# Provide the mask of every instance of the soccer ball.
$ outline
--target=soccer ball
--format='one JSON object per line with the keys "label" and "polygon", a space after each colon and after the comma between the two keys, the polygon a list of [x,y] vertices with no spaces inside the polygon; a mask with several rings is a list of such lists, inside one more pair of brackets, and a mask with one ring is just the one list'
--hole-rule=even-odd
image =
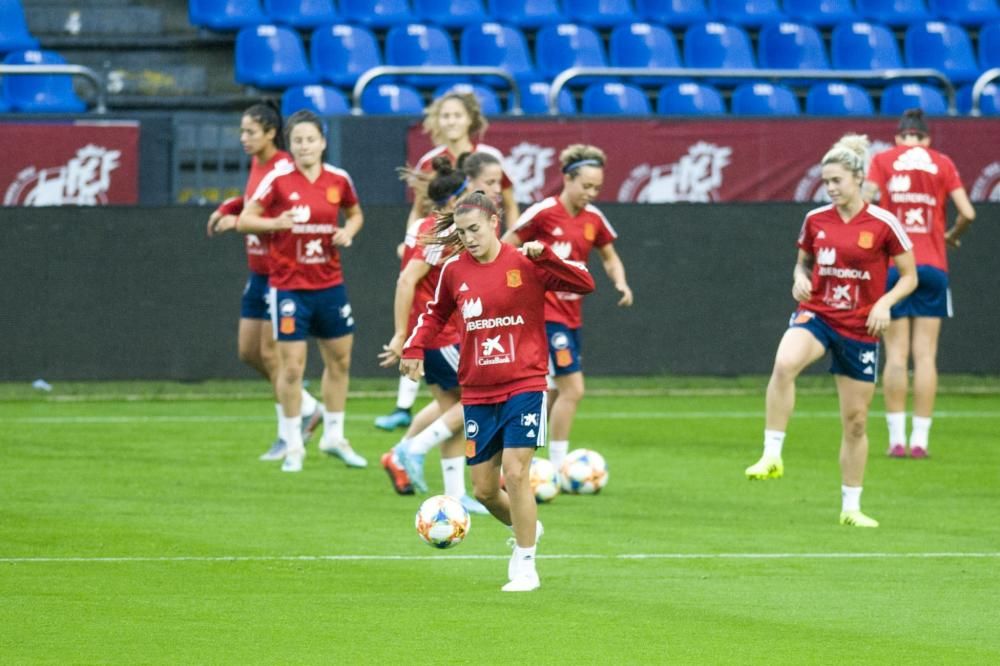
{"label": "soccer ball", "polygon": [[608,471],[606,463],[603,457],[595,451],[586,449],[576,449],[568,454],[561,468],[561,483],[564,491],[575,494],[596,494],[608,483]]}
{"label": "soccer ball", "polygon": [[530,465],[529,479],[533,492],[538,503],[548,502],[554,499],[560,491],[560,479],[555,467],[549,460],[540,458],[533,458]]}
{"label": "soccer ball", "polygon": [[449,548],[462,542],[469,532],[471,525],[471,519],[468,512],[457,499],[443,495],[437,495],[429,498],[422,503],[415,517],[415,525],[417,533],[424,542],[431,546],[442,549]]}

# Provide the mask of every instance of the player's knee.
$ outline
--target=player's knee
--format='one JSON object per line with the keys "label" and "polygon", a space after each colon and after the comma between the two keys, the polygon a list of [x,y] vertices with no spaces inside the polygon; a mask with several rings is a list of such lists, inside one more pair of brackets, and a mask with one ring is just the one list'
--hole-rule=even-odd
{"label": "player's knee", "polygon": [[845,433],[848,438],[852,440],[857,440],[862,438],[866,435],[867,415],[867,409],[856,409],[848,412],[845,416]]}
{"label": "player's knee", "polygon": [[781,382],[793,382],[799,373],[800,369],[798,364],[778,356],[775,360],[772,372],[772,378]]}
{"label": "player's knee", "polygon": [[238,346],[238,357],[241,362],[245,364],[255,366],[260,364],[261,358],[259,349],[253,345],[240,343]]}

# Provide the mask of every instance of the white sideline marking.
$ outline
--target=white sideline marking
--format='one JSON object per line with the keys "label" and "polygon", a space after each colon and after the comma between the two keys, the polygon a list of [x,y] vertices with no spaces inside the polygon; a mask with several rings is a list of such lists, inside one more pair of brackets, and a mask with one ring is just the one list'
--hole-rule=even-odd
{"label": "white sideline marking", "polygon": [[[192,562],[276,562],[376,561],[491,560],[509,560],[509,555],[457,555],[440,553],[436,555],[299,555],[277,556],[198,556],[128,557],[0,557],[0,564],[59,563],[169,563]],[[732,559],[751,560],[834,559],[987,559],[1000,558],[1000,552],[909,552],[897,553],[875,552],[870,553],[832,552],[828,553],[642,553],[620,554],[538,554],[539,559],[564,560],[721,560]]]}

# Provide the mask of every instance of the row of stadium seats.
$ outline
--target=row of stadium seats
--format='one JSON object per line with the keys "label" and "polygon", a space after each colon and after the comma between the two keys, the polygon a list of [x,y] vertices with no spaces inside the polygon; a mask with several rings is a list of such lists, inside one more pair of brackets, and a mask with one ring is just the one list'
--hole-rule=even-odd
{"label": "row of stadium seats", "polygon": [[[0,88],[0,112],[45,113],[83,113],[87,107],[86,103],[75,94],[71,77],[67,75],[20,75],[18,76],[4,76]],[[2,64],[11,65],[63,65],[67,62],[58,54],[50,51],[29,50],[6,54]]]}
{"label": "row of stadium seats", "polygon": [[341,21],[379,28],[415,22],[430,23],[448,27],[461,27],[492,21],[529,28],[570,21],[603,28],[643,20],[683,26],[714,20],[755,27],[770,22],[792,19],[819,25],[829,25],[850,20],[870,20],[895,26],[938,19],[969,25],[979,25],[1000,18],[996,0],[896,0],[814,0],[760,0],[579,0],[485,0],[403,0],[338,0],[339,12],[332,0],[263,0],[263,7],[258,0],[189,0],[189,16],[193,25],[219,31],[230,31],[257,24],[272,22],[310,28],[334,21]]}

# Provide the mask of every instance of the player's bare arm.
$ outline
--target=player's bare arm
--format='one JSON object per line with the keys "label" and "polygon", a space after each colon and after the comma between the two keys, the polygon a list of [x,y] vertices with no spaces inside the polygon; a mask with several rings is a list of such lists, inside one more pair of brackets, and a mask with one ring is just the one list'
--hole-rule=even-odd
{"label": "player's bare arm", "polygon": [[263,216],[263,209],[258,202],[249,202],[236,221],[235,230],[241,233],[251,234],[256,233],[264,233],[291,229],[294,224],[294,216],[290,210],[285,211],[276,217],[270,218]]}
{"label": "player's bare arm", "polygon": [[957,249],[961,246],[960,238],[967,230],[976,217],[975,210],[964,188],[958,188],[950,193],[951,198],[957,209],[957,214],[954,226],[947,230],[945,237],[946,243],[950,246]]}
{"label": "player's bare arm", "polygon": [[812,273],[815,260],[814,256],[800,249],[798,253],[797,261],[793,270],[793,281],[792,294],[794,299],[799,302],[805,302],[810,298],[812,287]]}
{"label": "player's bare arm", "polygon": [[360,205],[355,205],[344,209],[345,221],[345,226],[337,228],[332,237],[334,244],[341,247],[349,247],[352,243],[354,238],[363,226],[364,218]]}
{"label": "player's bare arm", "polygon": [[598,249],[602,259],[602,263],[605,271],[615,288],[621,295],[617,304],[621,307],[628,307],[632,305],[634,301],[633,293],[628,284],[626,279],[624,265],[611,243],[610,243],[599,248]]}

